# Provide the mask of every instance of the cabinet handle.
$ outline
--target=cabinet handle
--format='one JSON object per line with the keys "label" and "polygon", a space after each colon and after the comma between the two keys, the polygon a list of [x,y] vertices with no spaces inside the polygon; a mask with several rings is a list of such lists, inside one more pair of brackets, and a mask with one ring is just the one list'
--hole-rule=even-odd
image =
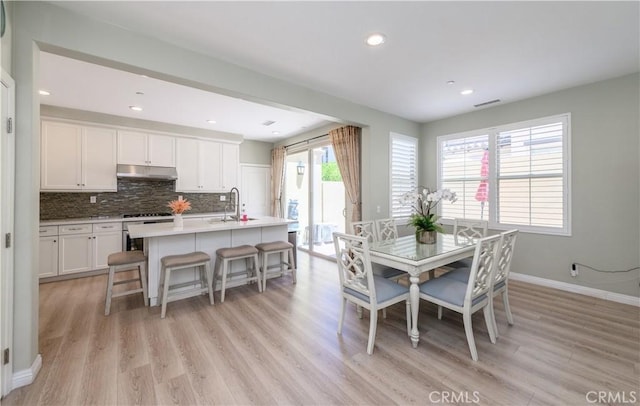
{"label": "cabinet handle", "polygon": [[114,228],[114,226],[102,226],[99,228],[107,229]]}
{"label": "cabinet handle", "polygon": [[77,185],[78,186],[80,186],[79,182]]}
{"label": "cabinet handle", "polygon": [[70,228],[67,230],[74,231],[82,230],[82,228],[79,228],[75,227],[74,228]]}
{"label": "cabinet handle", "polygon": [[82,186],[86,186],[83,182]]}
{"label": "cabinet handle", "polygon": [[57,243],[57,240],[53,240],[53,243]]}
{"label": "cabinet handle", "polygon": [[95,235],[93,238],[94,239],[96,239]]}
{"label": "cabinet handle", "polygon": [[93,239],[91,238],[93,237],[88,237],[89,240]]}

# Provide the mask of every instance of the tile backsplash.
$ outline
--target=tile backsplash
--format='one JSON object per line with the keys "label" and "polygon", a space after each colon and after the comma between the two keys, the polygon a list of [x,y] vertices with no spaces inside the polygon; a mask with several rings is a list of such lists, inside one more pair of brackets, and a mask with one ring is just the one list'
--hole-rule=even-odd
{"label": "tile backsplash", "polygon": [[[191,202],[192,208],[187,214],[215,212],[223,212],[225,203],[220,201],[220,196],[227,194],[213,193],[189,193],[175,192],[175,181],[156,181],[125,179],[118,179],[118,191],[114,192],[94,193],[96,192],[84,193],[40,192],[40,220],[52,220],[98,216],[115,216],[127,213],[145,213],[170,212],[167,203],[178,198],[179,194]],[[90,203],[90,196],[96,196],[96,203]]]}

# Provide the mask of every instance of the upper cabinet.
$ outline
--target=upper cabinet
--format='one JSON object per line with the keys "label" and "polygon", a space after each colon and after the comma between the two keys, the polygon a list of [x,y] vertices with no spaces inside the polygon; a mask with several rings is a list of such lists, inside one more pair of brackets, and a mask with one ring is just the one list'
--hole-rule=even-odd
{"label": "upper cabinet", "polygon": [[175,145],[176,141],[175,137],[164,135],[122,130],[118,130],[118,163],[123,164],[151,166],[176,167],[176,162],[175,153],[176,149]]}
{"label": "upper cabinet", "polygon": [[177,166],[178,178],[176,185],[176,192],[199,192],[204,193],[225,192],[237,185],[239,161],[239,145],[213,141],[183,138],[177,138]]}
{"label": "upper cabinet", "polygon": [[41,191],[117,191],[116,166],[116,131],[112,129],[46,120],[42,120],[41,125]]}

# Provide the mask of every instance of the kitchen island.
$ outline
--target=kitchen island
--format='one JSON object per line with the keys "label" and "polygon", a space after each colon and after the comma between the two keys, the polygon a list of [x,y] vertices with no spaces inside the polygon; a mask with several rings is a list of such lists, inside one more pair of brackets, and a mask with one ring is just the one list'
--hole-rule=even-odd
{"label": "kitchen island", "polygon": [[[150,304],[154,306],[159,304],[159,298],[158,291],[161,266],[161,258],[167,255],[172,255],[188,253],[196,251],[203,251],[211,256],[213,269],[215,262],[217,248],[232,247],[246,244],[255,245],[262,242],[278,241],[288,241],[288,225],[294,221],[272,217],[262,217],[245,221],[228,220],[223,222],[220,218],[204,219],[191,219],[185,218],[183,227],[176,229],[171,222],[163,223],[132,225],[128,228],[131,238],[145,238],[145,249],[148,259],[148,289]],[[171,275],[171,284],[198,280],[196,269],[182,271]],[[233,265],[233,270],[240,270],[244,265],[244,261],[237,261]],[[230,287],[239,285],[232,280],[226,285]],[[274,262],[278,259],[273,257]]]}

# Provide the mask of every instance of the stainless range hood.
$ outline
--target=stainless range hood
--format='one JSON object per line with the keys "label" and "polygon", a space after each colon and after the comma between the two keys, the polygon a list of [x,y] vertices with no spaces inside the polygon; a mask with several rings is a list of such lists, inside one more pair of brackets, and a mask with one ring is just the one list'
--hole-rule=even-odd
{"label": "stainless range hood", "polygon": [[175,167],[169,167],[149,166],[137,165],[117,164],[117,178],[133,178],[151,180],[177,180],[177,171]]}

